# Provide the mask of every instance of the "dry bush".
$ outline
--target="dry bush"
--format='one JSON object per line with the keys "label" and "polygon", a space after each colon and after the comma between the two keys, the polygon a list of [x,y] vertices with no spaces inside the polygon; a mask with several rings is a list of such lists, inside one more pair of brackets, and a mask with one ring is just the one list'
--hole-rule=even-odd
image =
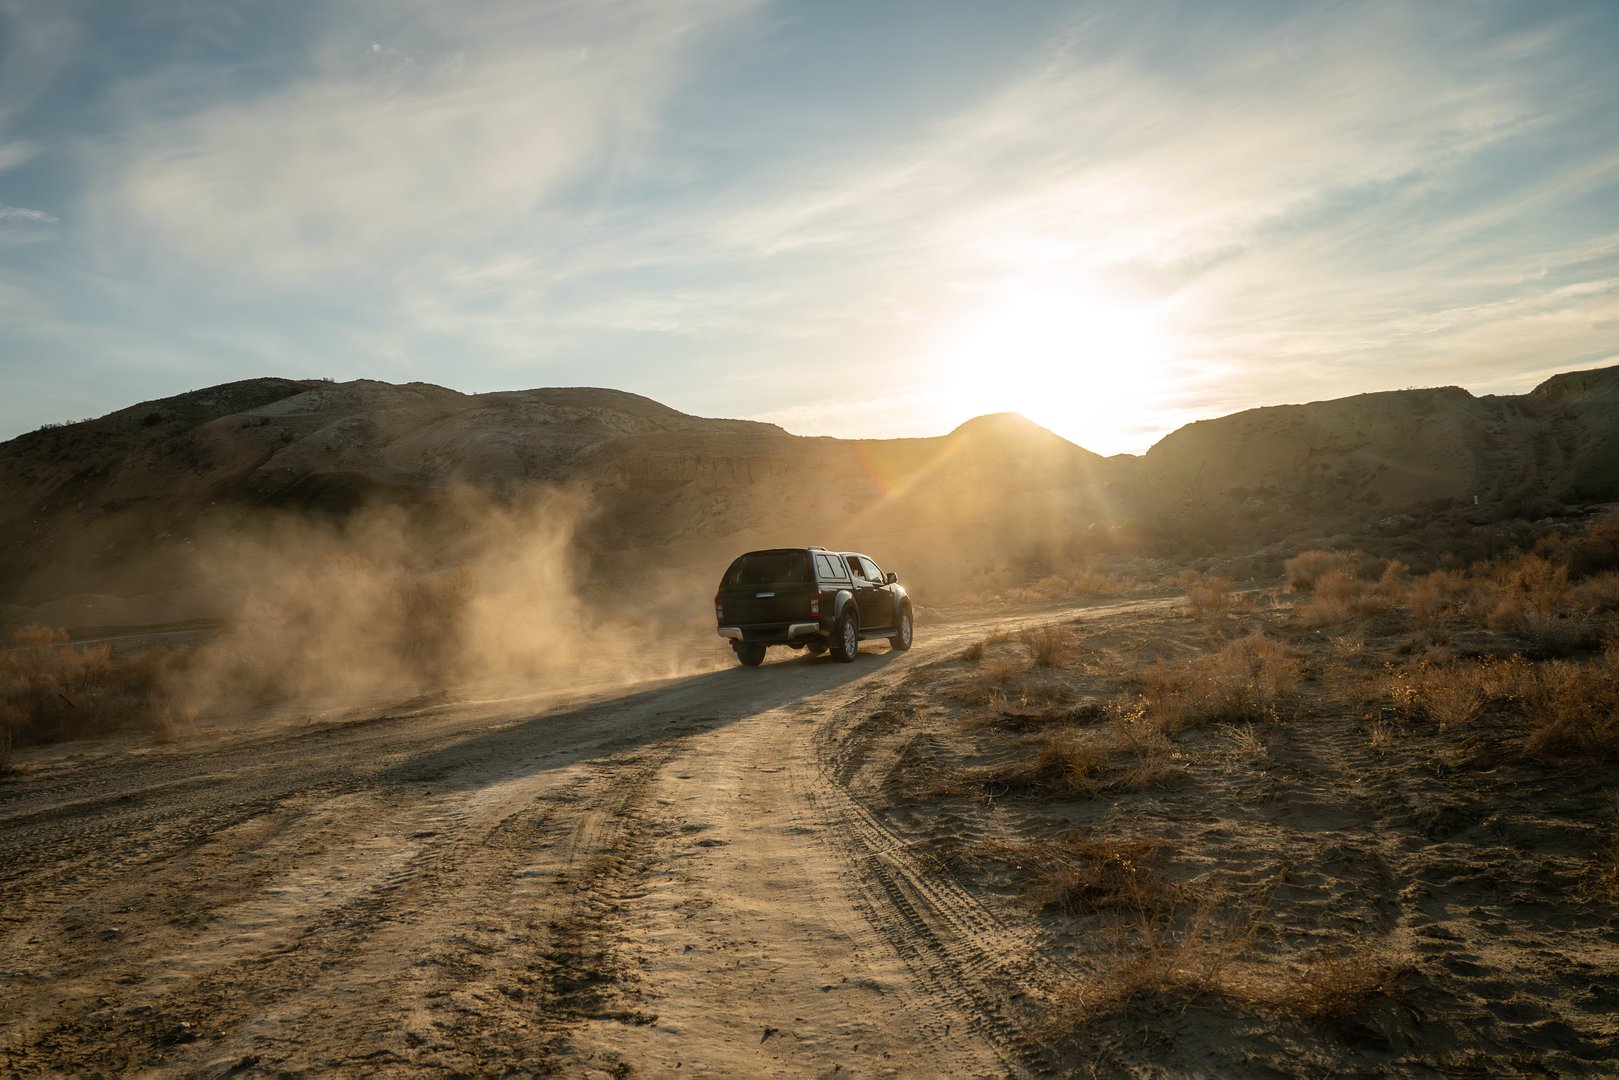
{"label": "dry bush", "polygon": [[1534,665],[1519,655],[1507,658],[1440,664],[1422,663],[1413,668],[1397,671],[1388,676],[1388,694],[1403,712],[1431,720],[1443,731],[1462,728],[1475,722],[1490,708],[1521,710],[1538,695],[1538,674]]}
{"label": "dry bush", "polygon": [[1236,607],[1232,580],[1213,574],[1198,574],[1189,570],[1181,579],[1181,586],[1187,596],[1189,608],[1193,615],[1204,620],[1222,619]]}
{"label": "dry bush", "polygon": [[1164,732],[1141,702],[1112,703],[1108,709],[1112,747],[1116,754],[1126,756],[1128,760],[1118,778],[1118,786],[1134,791],[1144,790],[1184,774],[1185,767],[1172,759],[1172,746]]}
{"label": "dry bush", "polygon": [[1447,618],[1460,610],[1461,600],[1471,592],[1471,585],[1464,576],[1453,571],[1441,570],[1410,581],[1397,598],[1398,606],[1403,606],[1415,629],[1426,634],[1435,633],[1442,627]]}
{"label": "dry bush", "polygon": [[1412,969],[1408,962],[1391,960],[1375,949],[1364,949],[1344,954],[1319,958],[1309,964],[1297,980],[1278,995],[1274,1003],[1280,1009],[1307,1021],[1334,1024],[1346,1022],[1360,1014],[1373,1000],[1396,993],[1401,976]]}
{"label": "dry bush", "polygon": [[979,662],[984,656],[987,645],[987,640],[982,639],[968,645],[957,658],[964,662]]}
{"label": "dry bush", "polygon": [[1320,550],[1308,550],[1287,560],[1284,566],[1284,573],[1288,588],[1292,591],[1311,591],[1324,574],[1333,571],[1353,572],[1356,562],[1355,554]]}
{"label": "dry bush", "polygon": [[1581,663],[1558,661],[1541,664],[1535,691],[1527,707],[1529,725],[1525,738],[1525,748],[1537,756],[1607,761],[1619,760],[1619,652],[1610,647],[1597,662]]}
{"label": "dry bush", "polygon": [[1019,636],[1035,666],[1042,667],[1057,667],[1070,656],[1075,642],[1074,632],[1068,627],[1048,624],[1023,630]]}
{"label": "dry bush", "polygon": [[1224,733],[1230,744],[1230,756],[1238,760],[1254,761],[1269,757],[1269,748],[1256,727],[1251,723],[1226,725]]}
{"label": "dry bush", "polygon": [[1077,1020],[1084,1020],[1097,1013],[1159,1001],[1184,1003],[1191,998],[1210,996],[1241,997],[1250,980],[1241,969],[1241,958],[1250,950],[1258,923],[1244,926],[1220,917],[1221,902],[1205,897],[1179,926],[1166,919],[1142,922],[1137,933],[1122,941],[1115,954],[1105,959],[1092,979],[1074,979],[1059,995],[1059,1004]]}
{"label": "dry bush", "polygon": [[1022,660],[1014,656],[1002,656],[985,661],[981,666],[978,676],[980,681],[997,686],[1003,686],[1012,681],[1026,670],[1026,665]]}
{"label": "dry bush", "polygon": [[1073,918],[1105,912],[1125,913],[1132,921],[1151,922],[1169,918],[1181,898],[1181,889],[1168,881],[1152,861],[1165,842],[1153,837],[1103,837],[1082,833],[1070,833],[1043,847],[1029,846],[1026,855],[1039,869],[1028,895],[1040,908]]}
{"label": "dry bush", "polygon": [[1598,574],[1619,571],[1619,512],[1611,512],[1579,534],[1543,537],[1535,546],[1535,552],[1550,561],[1565,566],[1572,578],[1579,579]]}
{"label": "dry bush", "polygon": [[1274,717],[1278,706],[1295,693],[1303,675],[1303,663],[1280,643],[1256,631],[1228,643],[1216,653],[1179,665],[1160,661],[1138,675],[1147,711],[1161,731],[1170,732],[1188,725],[1216,722],[1236,722]]}
{"label": "dry bush", "polygon": [[1499,589],[1498,598],[1486,621],[1492,631],[1516,633],[1529,638],[1538,639],[1570,612],[1574,593],[1569,581],[1566,567],[1553,565],[1539,556],[1527,555],[1498,567],[1494,576]]}
{"label": "dry bush", "polygon": [[1351,619],[1379,614],[1399,605],[1406,587],[1403,564],[1390,561],[1380,579],[1371,580],[1347,568],[1331,569],[1323,572],[1315,579],[1309,603],[1297,611],[1299,620],[1306,627],[1317,628],[1341,623]]}
{"label": "dry bush", "polygon": [[1099,787],[1101,774],[1113,749],[1093,733],[1069,728],[1040,733],[1025,740],[1024,746],[1034,748],[1032,754],[1015,758],[1008,762],[975,770],[969,775],[991,796],[1038,794],[1050,795],[1073,794],[1091,794]]}
{"label": "dry bush", "polygon": [[1022,740],[1012,760],[970,771],[967,776],[993,798],[1011,795],[1093,795],[1109,789],[1141,790],[1182,774],[1185,768],[1173,758],[1171,743],[1139,703],[1111,703],[1103,708],[1066,709],[1062,715],[1067,719],[1096,720],[1099,714],[1110,719],[1107,727],[1049,726],[1055,712],[1020,713],[1016,719],[1034,721],[1026,725],[996,724],[1032,728],[1032,734]]}
{"label": "dry bush", "polygon": [[1619,573],[1608,572],[1588,577],[1575,584],[1575,604],[1577,608],[1596,613],[1619,611]]}
{"label": "dry bush", "polygon": [[108,643],[74,646],[65,630],[32,624],[15,631],[0,657],[0,758],[8,758],[12,747],[99,735],[122,729],[143,730],[166,738],[174,733],[177,712],[183,712],[172,696],[173,677],[180,665],[181,654],[166,648],[150,648],[114,656]]}
{"label": "dry bush", "polygon": [[1312,628],[1337,624],[1348,620],[1356,614],[1356,608],[1367,591],[1367,585],[1347,569],[1332,569],[1324,572],[1313,581],[1310,603],[1298,610],[1299,621]]}

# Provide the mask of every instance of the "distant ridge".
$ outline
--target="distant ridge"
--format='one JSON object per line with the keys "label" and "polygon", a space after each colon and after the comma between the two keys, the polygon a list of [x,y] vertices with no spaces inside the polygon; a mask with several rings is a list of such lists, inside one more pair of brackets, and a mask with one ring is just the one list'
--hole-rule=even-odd
{"label": "distant ridge", "polygon": [[1013,413],[977,417],[934,439],[853,440],[793,436],[772,423],[694,417],[632,392],[588,387],[546,388],[469,395],[428,384],[255,378],[143,402],[92,420],[30,432],[0,446],[0,604],[37,605],[72,593],[132,597],[188,588],[197,577],[193,540],[206,532],[251,530],[267,515],[310,514],[336,522],[376,503],[428,510],[459,490],[507,500],[567,488],[586,506],[575,536],[584,573],[641,565],[647,551],[706,575],[711,561],[734,548],[805,542],[807,537],[892,552],[924,580],[959,575],[962,564],[989,569],[1054,564],[1085,544],[1149,541],[1205,550],[1373,526],[1392,515],[1460,510],[1482,517],[1535,516],[1619,497],[1619,367],[1553,375],[1527,394],[1477,397],[1458,387],[1378,392],[1316,403],[1257,408],[1184,426],[1140,456],[1100,457]]}

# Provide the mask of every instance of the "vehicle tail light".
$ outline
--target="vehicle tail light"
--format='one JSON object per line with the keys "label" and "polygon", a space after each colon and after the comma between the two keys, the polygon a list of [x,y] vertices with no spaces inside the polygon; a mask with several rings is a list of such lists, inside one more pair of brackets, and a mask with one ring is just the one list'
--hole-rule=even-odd
{"label": "vehicle tail light", "polygon": [[717,620],[723,620],[724,616],[722,603],[718,594],[715,595],[714,603]]}
{"label": "vehicle tail light", "polygon": [[819,617],[821,608],[821,592],[817,590],[811,593],[810,600],[809,615]]}

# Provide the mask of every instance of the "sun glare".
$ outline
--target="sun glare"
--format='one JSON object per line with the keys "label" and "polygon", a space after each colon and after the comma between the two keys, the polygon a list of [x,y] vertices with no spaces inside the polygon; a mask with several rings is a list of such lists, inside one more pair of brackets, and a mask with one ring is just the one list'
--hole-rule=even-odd
{"label": "sun glare", "polygon": [[971,310],[949,330],[936,352],[938,385],[947,412],[957,421],[991,412],[1014,411],[1076,443],[1104,454],[1141,448],[1135,445],[1141,425],[1157,410],[1169,340],[1160,315],[1155,309],[1052,288],[1010,290]]}

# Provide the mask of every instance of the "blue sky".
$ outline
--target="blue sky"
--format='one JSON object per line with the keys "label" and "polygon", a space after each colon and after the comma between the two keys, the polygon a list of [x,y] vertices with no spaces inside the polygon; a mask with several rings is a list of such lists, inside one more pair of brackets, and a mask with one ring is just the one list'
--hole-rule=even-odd
{"label": "blue sky", "polygon": [[1460,384],[1477,393],[1522,392],[1555,371],[1619,362],[1619,11],[1614,3],[896,3],[645,0],[481,3],[0,0],[0,438],[213,383],[261,375],[430,381],[468,392],[550,385],[606,385],[642,393],[691,413],[772,420],[797,433],[876,437],[939,434],[977,413],[1012,408],[1099,452],[1138,451],[1183,422],[1249,407],[1408,386]]}

